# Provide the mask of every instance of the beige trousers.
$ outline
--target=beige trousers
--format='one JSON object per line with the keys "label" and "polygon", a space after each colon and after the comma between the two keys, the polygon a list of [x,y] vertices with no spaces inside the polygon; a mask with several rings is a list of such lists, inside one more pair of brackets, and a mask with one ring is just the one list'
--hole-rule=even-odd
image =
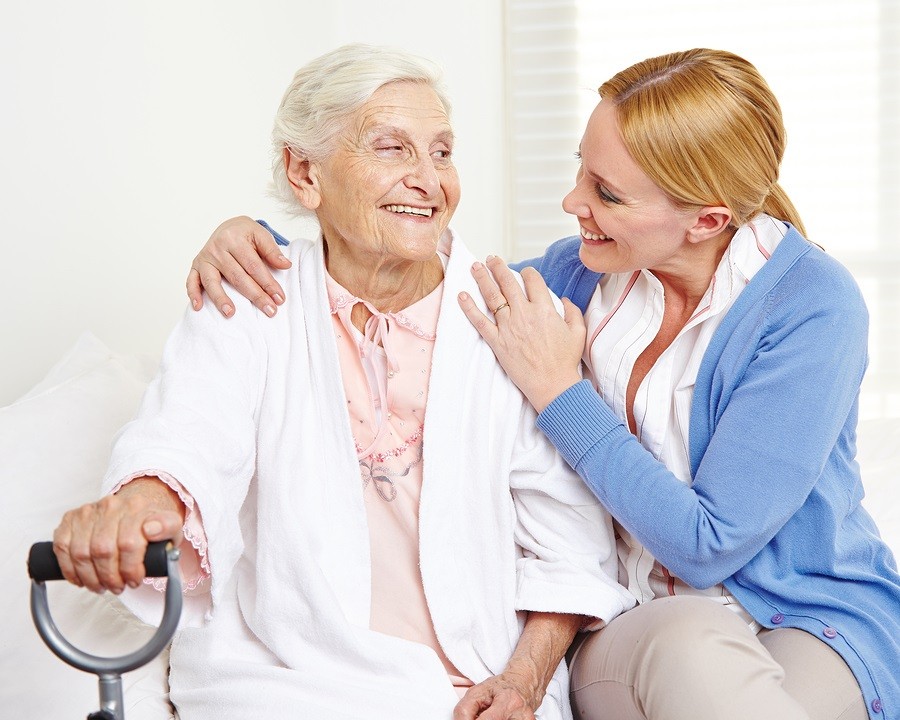
{"label": "beige trousers", "polygon": [[789,628],[763,631],[756,636],[736,613],[706,598],[684,596],[655,599],[623,614],[600,631],[579,636],[569,650],[573,717],[594,720],[867,720],[868,716],[860,688],[842,658],[824,642],[803,631]]}

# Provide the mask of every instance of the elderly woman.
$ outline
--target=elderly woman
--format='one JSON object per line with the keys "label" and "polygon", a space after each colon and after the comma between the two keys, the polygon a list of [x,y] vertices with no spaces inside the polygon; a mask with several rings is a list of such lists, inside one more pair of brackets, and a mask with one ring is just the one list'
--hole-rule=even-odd
{"label": "elderly woman", "polygon": [[[581,235],[555,243],[523,273],[525,291],[497,257],[474,267],[474,275],[495,317],[489,319],[466,291],[460,305],[538,412],[538,424],[616,518],[621,576],[641,604],[577,643],[572,653],[573,706],[579,718],[633,720],[730,719],[845,720],[900,718],[900,578],[894,558],[863,507],[860,471],[854,458],[858,395],[867,360],[867,312],[858,288],[846,270],[804,237],[799,215],[777,181],[786,139],[779,104],[753,65],[729,52],[696,49],[641,61],[605,82],[580,144],[581,170],[562,206],[578,220]],[[545,287],[572,300],[561,319]],[[582,356],[591,379],[580,379]]]}
{"label": "elderly woman", "polygon": [[[446,228],[460,197],[447,104],[434,67],[409,55],[362,46],[346,46],[312,61],[297,73],[278,110],[274,133],[276,185],[288,199],[316,215],[322,236],[292,245],[293,269],[278,276],[286,291],[286,309],[272,322],[248,307],[227,323],[215,310],[187,314],[167,344],[160,373],[149,388],[138,415],[117,439],[104,487],[115,494],[66,514],[53,539],[66,578],[95,590],[137,586],[144,576],[140,558],[147,541],[183,532],[197,552],[189,575],[188,622],[175,638],[171,653],[170,696],[182,720],[260,717],[358,718],[569,718],[566,669],[559,661],[580,625],[601,626],[633,604],[633,597],[614,580],[616,563],[610,518],[534,426],[534,413],[455,304],[458,291],[477,289],[468,271],[474,259]],[[141,615],[157,603],[151,587],[131,601]]]}

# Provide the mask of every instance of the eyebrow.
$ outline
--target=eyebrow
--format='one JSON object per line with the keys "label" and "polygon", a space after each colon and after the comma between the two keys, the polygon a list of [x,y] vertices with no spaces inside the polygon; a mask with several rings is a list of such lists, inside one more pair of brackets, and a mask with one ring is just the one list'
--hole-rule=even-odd
{"label": "eyebrow", "polygon": [[[582,166],[589,178],[598,183],[602,184],[616,195],[619,200],[629,196],[623,191],[613,183],[609,181],[604,177],[597,174],[585,166],[582,158]],[[581,146],[579,143],[579,155],[581,152]]]}
{"label": "eyebrow", "polygon": [[[383,124],[376,124],[364,130],[363,135],[367,137],[384,134],[393,134],[401,137],[405,139],[410,139],[409,133],[405,130],[395,125]],[[452,129],[448,129],[440,131],[433,141],[438,141],[453,144],[455,137]]]}

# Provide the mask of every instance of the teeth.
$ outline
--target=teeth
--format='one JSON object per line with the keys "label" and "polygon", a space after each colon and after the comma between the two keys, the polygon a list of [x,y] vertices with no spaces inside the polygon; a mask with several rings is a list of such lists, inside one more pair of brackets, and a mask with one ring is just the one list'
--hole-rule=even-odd
{"label": "teeth", "polygon": [[426,217],[432,217],[432,208],[419,208],[402,205],[389,205],[385,208],[391,212],[400,213],[404,213],[418,215]]}
{"label": "teeth", "polygon": [[581,234],[585,239],[593,241],[602,240],[608,240],[612,238],[604,234],[598,234],[587,231],[585,228],[581,227],[580,230]]}

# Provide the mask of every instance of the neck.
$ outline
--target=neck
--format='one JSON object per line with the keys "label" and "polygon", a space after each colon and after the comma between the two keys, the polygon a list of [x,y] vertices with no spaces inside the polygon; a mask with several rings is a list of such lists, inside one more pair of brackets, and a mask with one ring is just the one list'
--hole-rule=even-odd
{"label": "neck", "polygon": [[676,267],[666,267],[649,269],[660,281],[664,289],[666,307],[677,306],[689,317],[697,307],[708,288],[719,264],[727,249],[736,230],[732,228],[724,231],[716,237],[695,245],[689,246],[690,251]]}
{"label": "neck", "polygon": [[[368,302],[382,313],[397,312],[417,302],[433,291],[443,281],[444,271],[439,255],[435,254],[426,260],[414,261],[376,254],[360,254],[352,252],[345,244],[331,243],[325,238],[325,262],[327,270],[333,279],[355,296]],[[351,315],[354,325],[361,328],[372,314],[363,306],[358,304]]]}

